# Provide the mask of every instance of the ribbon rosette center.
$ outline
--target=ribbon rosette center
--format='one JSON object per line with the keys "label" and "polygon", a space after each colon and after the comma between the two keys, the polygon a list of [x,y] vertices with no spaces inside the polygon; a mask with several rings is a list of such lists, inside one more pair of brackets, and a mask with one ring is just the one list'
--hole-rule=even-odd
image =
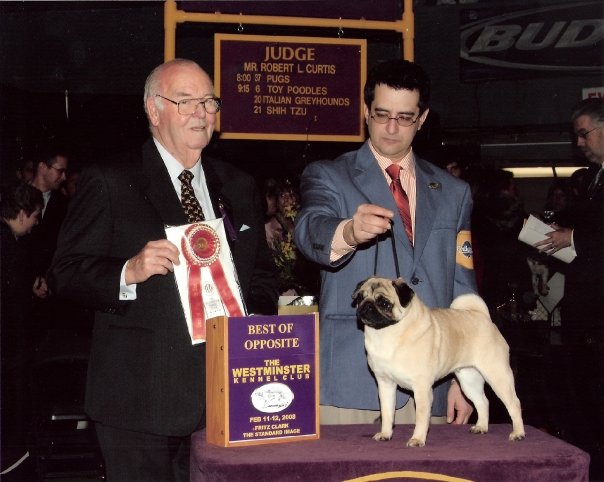
{"label": "ribbon rosette center", "polygon": [[[242,316],[242,312],[229,286],[219,258],[220,250],[220,240],[215,230],[205,224],[197,223],[187,228],[182,239],[182,250],[188,265],[188,288],[194,339],[205,339],[206,334],[205,325],[205,314],[203,296],[201,286],[205,284],[210,283],[216,287],[223,305],[229,316]],[[202,280],[202,267],[209,267],[212,280]]]}

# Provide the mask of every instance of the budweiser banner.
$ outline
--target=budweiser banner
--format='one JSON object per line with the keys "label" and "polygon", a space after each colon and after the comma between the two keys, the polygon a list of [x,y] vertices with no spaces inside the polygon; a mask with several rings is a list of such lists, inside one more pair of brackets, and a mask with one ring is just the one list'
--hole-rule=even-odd
{"label": "budweiser banner", "polygon": [[223,219],[166,228],[166,237],[180,249],[180,264],[173,268],[188,328],[193,344],[206,342],[206,320],[218,316],[244,316],[245,310],[230,250],[225,233]]}
{"label": "budweiser banner", "polygon": [[529,3],[511,6],[502,2],[498,5],[483,7],[469,7],[460,9],[460,54],[461,60],[460,71],[461,81],[474,81],[511,78],[525,78],[538,76],[594,74],[604,73],[604,24],[602,0],[590,0],[541,5]]}

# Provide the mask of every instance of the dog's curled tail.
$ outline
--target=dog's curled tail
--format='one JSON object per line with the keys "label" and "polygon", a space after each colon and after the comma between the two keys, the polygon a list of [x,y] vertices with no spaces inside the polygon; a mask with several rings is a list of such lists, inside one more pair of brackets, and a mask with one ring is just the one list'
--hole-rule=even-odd
{"label": "dog's curled tail", "polygon": [[475,294],[470,293],[468,294],[460,295],[454,299],[450,307],[450,308],[454,309],[467,310],[478,311],[483,313],[489,316],[489,310],[486,304],[483,299],[479,296]]}

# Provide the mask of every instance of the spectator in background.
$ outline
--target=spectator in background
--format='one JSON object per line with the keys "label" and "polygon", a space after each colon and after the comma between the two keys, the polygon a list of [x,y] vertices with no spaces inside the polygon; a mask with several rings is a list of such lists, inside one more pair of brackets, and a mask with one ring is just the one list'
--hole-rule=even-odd
{"label": "spectator in background", "polygon": [[573,205],[578,201],[584,197],[588,186],[586,182],[586,178],[588,177],[589,169],[585,167],[586,168],[580,168],[573,172],[568,181],[571,198],[569,204]]}
{"label": "spectator in background", "polygon": [[520,297],[526,292],[532,292],[530,272],[526,262],[526,255],[531,249],[522,245],[518,240],[518,236],[527,215],[523,203],[518,194],[514,177],[511,172],[501,169],[488,169],[482,178],[482,185],[476,189],[474,209],[472,216],[473,233],[484,264],[482,295],[494,316],[497,308],[509,300],[512,295]]}
{"label": "spectator in background", "polygon": [[51,261],[56,249],[59,230],[66,213],[68,200],[61,192],[61,187],[66,178],[69,162],[66,154],[61,149],[50,147],[36,157],[34,164],[34,176],[30,184],[42,192],[44,203],[38,222],[26,240],[28,251],[33,258],[33,264],[36,277],[36,284],[42,295],[34,300],[33,316],[42,332],[49,336],[55,329],[69,323],[72,314],[60,300],[52,294],[47,282],[47,274]]}
{"label": "spectator in background", "polygon": [[479,216],[477,216],[478,209],[477,205],[484,201],[484,191],[487,185],[487,180],[490,169],[486,168],[481,162],[476,163],[470,163],[463,172],[462,179],[466,181],[469,185],[474,204],[473,211],[471,217],[471,223],[473,227],[472,234],[472,242],[474,265],[478,294],[484,297],[484,279],[485,265],[480,244],[478,231],[481,229],[476,225],[481,221]]}
{"label": "spectator in background", "polygon": [[34,176],[34,163],[32,159],[22,159],[19,165],[16,170],[15,175],[18,180],[26,183],[30,183]]}
{"label": "spectator in background", "polygon": [[35,257],[37,275],[45,282],[46,274],[55,251],[59,231],[67,209],[67,200],[60,190],[61,185],[66,179],[68,167],[68,157],[57,150],[38,158],[34,166],[35,173],[31,185],[43,192],[44,204],[37,227],[32,232],[32,236],[27,240]]}
{"label": "spectator in background", "polygon": [[268,218],[265,225],[267,241],[273,253],[273,258],[279,270],[279,291],[281,295],[289,296],[318,295],[319,282],[318,269],[315,264],[307,260],[302,256],[294,243],[294,221],[300,206],[298,188],[287,178],[286,180],[275,181],[273,186],[275,203],[274,214]]}
{"label": "spectator in background", "polygon": [[265,216],[267,220],[274,216],[277,211],[277,180],[274,178],[269,178],[264,181],[263,185],[263,189],[265,197]]}
{"label": "spectator in background", "polygon": [[455,177],[461,178],[462,176],[463,171],[458,161],[453,161],[449,163],[445,166],[445,167],[448,172]]}
{"label": "spectator in background", "polygon": [[569,186],[568,180],[564,178],[555,178],[549,187],[542,213],[542,220],[549,224],[554,222],[563,225],[567,226],[570,221],[569,216],[569,211],[571,199],[571,192]]}
{"label": "spectator in background", "polygon": [[543,242],[535,244],[544,252],[550,255],[565,247],[569,246],[576,251],[577,257],[569,264],[567,272],[567,287],[563,312],[563,324],[569,338],[579,341],[589,337],[604,343],[604,295],[604,268],[603,215],[604,179],[603,171],[604,159],[604,99],[589,99],[582,102],[576,107],[572,117],[578,145],[588,160],[593,163],[586,175],[586,188],[573,209],[567,226],[553,224],[554,229]]}
{"label": "spectator in background", "polygon": [[436,156],[436,164],[448,172],[455,177],[459,178],[463,178],[463,174],[467,163],[467,159],[464,159],[464,154],[461,146],[449,144],[445,144],[440,146]]}
{"label": "spectator in background", "polygon": [[75,195],[77,188],[77,186],[81,173],[80,169],[74,169],[70,168],[67,172],[66,179],[61,188],[62,193],[66,199],[71,200]]}
{"label": "spectator in background", "polygon": [[1,408],[1,472],[8,479],[14,476],[16,480],[33,480],[33,472],[26,472],[27,463],[23,464],[29,453],[29,443],[31,411],[31,364],[33,360],[37,334],[31,322],[32,291],[35,291],[33,270],[30,264],[32,259],[22,239],[27,235],[37,223],[43,204],[42,192],[26,183],[12,183],[2,187],[0,198],[0,236],[1,328]]}
{"label": "spectator in background", "polygon": [[568,390],[577,404],[570,407],[569,413],[573,414],[568,429],[570,440],[591,454],[591,479],[604,480],[604,380],[604,147],[604,98],[592,98],[581,101],[575,108],[572,114],[573,129],[576,136],[577,145],[591,164],[586,174],[585,183],[586,188],[575,203],[567,226],[552,224],[553,229],[544,240],[534,245],[549,256],[567,246],[576,252],[576,258],[566,267],[565,295],[562,301],[562,334],[564,343],[569,351],[566,361]]}

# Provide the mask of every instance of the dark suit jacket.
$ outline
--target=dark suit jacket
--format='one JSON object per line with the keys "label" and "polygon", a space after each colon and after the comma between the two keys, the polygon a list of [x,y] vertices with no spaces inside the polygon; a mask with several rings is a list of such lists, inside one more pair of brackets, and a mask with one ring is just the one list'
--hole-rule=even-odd
{"label": "dark suit jacket", "polygon": [[[563,318],[562,324],[564,331],[579,332],[572,335],[594,335],[597,330],[602,338],[604,333],[604,179],[602,175],[599,184],[585,194],[584,199],[580,200],[572,211],[572,217],[573,239],[577,256],[567,267],[565,285],[565,294],[562,302]],[[591,166],[585,181],[588,186],[599,171],[599,166]]]}
{"label": "dark suit jacket", "polygon": [[50,266],[56,247],[58,235],[61,225],[66,214],[68,203],[67,198],[58,191],[52,191],[43,217],[40,218],[38,225],[34,227],[30,235],[24,238],[24,242],[28,245],[28,250],[32,256],[32,263],[35,275],[40,275],[45,276]]}
{"label": "dark suit jacket", "polygon": [[[190,434],[203,422],[205,402],[205,344],[192,346],[173,274],[153,277],[137,286],[137,300],[119,301],[120,274],[126,260],[138,253],[148,241],[165,238],[164,226],[187,224],[185,216],[164,164],[153,142],[149,140],[139,152],[110,165],[92,167],[83,174],[76,196],[72,202],[59,237],[58,249],[53,264],[51,281],[58,294],[80,302],[97,310],[95,321],[86,395],[86,409],[92,419],[116,427],[159,434],[180,436]],[[244,299],[251,312],[274,313],[277,299],[276,278],[265,236],[259,196],[253,179],[225,163],[215,160],[204,160],[203,165],[216,215],[224,210],[235,228],[237,239],[230,241]]]}

